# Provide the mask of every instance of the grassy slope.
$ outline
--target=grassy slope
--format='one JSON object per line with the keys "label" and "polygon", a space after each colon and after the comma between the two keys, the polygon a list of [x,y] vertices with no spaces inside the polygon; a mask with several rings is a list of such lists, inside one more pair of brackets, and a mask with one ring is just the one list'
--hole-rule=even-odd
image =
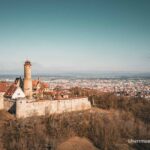
{"label": "grassy slope", "polygon": [[[56,115],[43,117],[35,117],[23,119],[16,120],[11,116],[4,114],[2,115],[7,115],[11,118],[5,121],[8,123],[4,126],[3,135],[3,139],[4,147],[9,150],[19,149],[23,150],[32,149],[40,150],[46,148],[51,147],[56,150],[57,145],[65,141],[70,138],[75,136],[82,137],[89,139],[96,147],[102,150],[106,149],[110,150],[113,149],[117,150],[122,149],[127,150],[133,146],[128,144],[127,140],[136,137],[144,138],[145,134],[149,135],[147,134],[146,128],[142,122],[137,119],[135,119],[133,115],[129,113],[122,111],[117,111],[113,109],[107,110],[100,109],[96,108],[92,108],[91,110],[80,112],[65,113],[60,115]],[[1,118],[6,118],[3,116],[1,115]]]}
{"label": "grassy slope", "polygon": [[15,119],[15,117],[9,113],[3,110],[0,110],[0,149],[3,149],[3,143],[2,139],[4,130],[6,124],[8,124],[8,122],[16,120]]}

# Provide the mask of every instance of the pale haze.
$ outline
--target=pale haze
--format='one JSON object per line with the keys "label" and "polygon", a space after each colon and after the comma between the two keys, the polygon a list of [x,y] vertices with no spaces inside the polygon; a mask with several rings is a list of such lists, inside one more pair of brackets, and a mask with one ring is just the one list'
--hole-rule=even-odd
{"label": "pale haze", "polygon": [[150,8],[149,10],[150,0],[123,0],[125,1],[117,0],[24,0],[26,1],[18,0],[1,0],[0,3],[0,74],[22,73],[23,69],[22,65],[26,59],[32,60],[33,68],[33,72],[41,73],[60,72],[96,72],[111,71],[118,72],[116,71],[131,72],[150,72]]}

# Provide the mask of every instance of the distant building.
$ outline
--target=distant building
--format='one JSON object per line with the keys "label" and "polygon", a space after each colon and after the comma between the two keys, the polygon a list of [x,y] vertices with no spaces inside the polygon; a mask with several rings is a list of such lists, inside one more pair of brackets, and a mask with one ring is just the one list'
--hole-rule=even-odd
{"label": "distant building", "polygon": [[41,81],[39,79],[37,80],[33,80],[32,83],[33,91],[34,93],[43,92],[48,92],[49,91],[49,87],[48,83],[45,83]]}

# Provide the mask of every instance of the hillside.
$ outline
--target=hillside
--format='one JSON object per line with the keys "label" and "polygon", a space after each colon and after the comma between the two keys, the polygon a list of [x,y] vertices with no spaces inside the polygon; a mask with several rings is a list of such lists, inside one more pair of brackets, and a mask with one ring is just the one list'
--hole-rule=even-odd
{"label": "hillside", "polygon": [[9,113],[5,111],[1,110],[0,111],[0,150],[3,149],[3,140],[2,142],[4,130],[5,126],[6,125],[10,122],[15,120],[15,117]]}
{"label": "hillside", "polygon": [[[15,120],[14,117],[10,116],[7,113],[1,112],[1,118],[9,117],[5,121],[5,125],[1,133],[3,137],[1,139],[5,149],[10,150],[18,149],[24,150],[33,149],[40,150],[47,149],[55,150],[62,142],[64,147],[68,144],[68,140],[74,137],[84,138],[92,142],[87,142],[87,147],[93,145],[101,150],[135,150],[135,149],[142,150],[141,147],[144,150],[148,149],[148,145],[132,144],[128,143],[128,139],[138,139],[136,138],[144,139],[150,135],[146,127],[143,122],[135,118],[131,113],[123,111],[119,111],[114,109],[107,110],[96,108],[92,108],[91,110],[80,112],[65,113],[60,115],[56,115],[41,117],[35,117],[23,119]],[[82,140],[75,140],[75,143],[78,143],[82,145]]]}

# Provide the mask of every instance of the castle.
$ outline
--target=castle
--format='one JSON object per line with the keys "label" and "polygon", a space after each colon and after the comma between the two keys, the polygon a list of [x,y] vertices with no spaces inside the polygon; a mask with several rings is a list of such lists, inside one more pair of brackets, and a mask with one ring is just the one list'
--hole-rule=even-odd
{"label": "castle", "polygon": [[32,80],[31,71],[31,66],[32,66],[30,61],[25,61],[24,66],[24,79],[22,80],[20,76],[20,78],[16,78],[15,82],[9,86],[5,92],[4,88],[0,88],[0,109],[4,109],[16,115],[17,118],[23,118],[33,116],[40,116],[45,115],[56,114],[66,112],[77,111],[86,110],[91,108],[91,104],[87,97],[69,97],[68,94],[64,94],[64,92],[58,91],[50,91],[47,84],[38,80],[34,81]]}

